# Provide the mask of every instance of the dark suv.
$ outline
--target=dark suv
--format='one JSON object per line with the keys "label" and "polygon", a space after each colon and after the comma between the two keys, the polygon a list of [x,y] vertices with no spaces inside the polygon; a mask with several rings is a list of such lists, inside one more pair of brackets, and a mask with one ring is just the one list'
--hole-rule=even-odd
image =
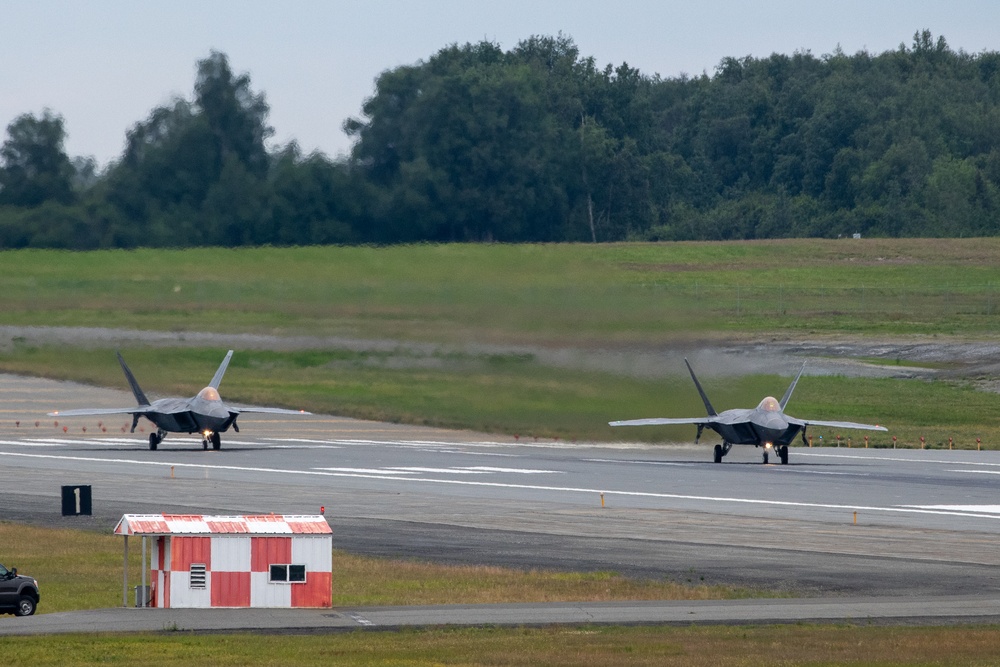
{"label": "dark suv", "polygon": [[17,574],[16,568],[8,570],[0,563],[0,613],[13,613],[18,616],[29,616],[35,613],[39,599],[38,582],[33,578]]}

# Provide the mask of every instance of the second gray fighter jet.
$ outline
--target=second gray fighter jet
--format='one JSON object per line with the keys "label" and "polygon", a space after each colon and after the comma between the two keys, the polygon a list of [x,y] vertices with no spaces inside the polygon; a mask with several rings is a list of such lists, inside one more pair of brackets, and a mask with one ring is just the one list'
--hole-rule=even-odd
{"label": "second gray fighter jet", "polygon": [[776,451],[782,464],[788,464],[788,446],[798,434],[806,445],[806,429],[810,425],[838,428],[888,431],[884,426],[841,421],[808,420],[798,419],[784,413],[785,408],[806,365],[804,364],[780,401],[770,396],[764,398],[755,409],[731,409],[717,414],[686,358],[685,363],[707,410],[707,416],[695,418],[653,418],[609,422],[611,426],[663,425],[674,424],[697,424],[696,444],[700,438],[705,427],[717,432],[724,441],[714,447],[714,461],[719,464],[733,445],[750,445],[763,448],[763,463],[767,464],[770,451]]}

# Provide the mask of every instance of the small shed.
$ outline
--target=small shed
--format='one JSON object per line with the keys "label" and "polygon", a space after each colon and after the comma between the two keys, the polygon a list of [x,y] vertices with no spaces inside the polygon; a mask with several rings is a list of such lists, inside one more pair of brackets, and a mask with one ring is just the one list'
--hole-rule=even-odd
{"label": "small shed", "polygon": [[[142,592],[149,595],[137,596],[137,605],[167,608],[198,607],[328,608],[332,606],[332,530],[323,515],[261,515],[227,516],[157,514],[125,514],[113,532],[125,537],[124,554],[125,565],[123,606],[127,605],[128,537],[142,536]],[[146,587],[147,565],[151,586]],[[151,542],[147,564],[147,539]]]}

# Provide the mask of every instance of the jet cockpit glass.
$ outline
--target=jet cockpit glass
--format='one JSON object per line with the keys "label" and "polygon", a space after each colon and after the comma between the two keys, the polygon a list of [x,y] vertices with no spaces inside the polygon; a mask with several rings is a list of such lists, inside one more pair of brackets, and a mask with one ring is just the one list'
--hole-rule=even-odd
{"label": "jet cockpit glass", "polygon": [[778,401],[773,397],[768,396],[764,398],[758,406],[758,408],[768,412],[780,412],[780,405]]}
{"label": "jet cockpit glass", "polygon": [[221,399],[218,391],[213,387],[209,386],[201,390],[198,394],[198,398],[209,401],[220,401]]}

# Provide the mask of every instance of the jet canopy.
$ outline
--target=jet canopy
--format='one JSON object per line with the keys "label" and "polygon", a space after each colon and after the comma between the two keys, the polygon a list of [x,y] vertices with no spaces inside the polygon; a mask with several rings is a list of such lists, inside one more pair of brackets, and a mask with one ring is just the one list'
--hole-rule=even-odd
{"label": "jet canopy", "polygon": [[204,400],[209,401],[220,401],[221,399],[220,395],[217,389],[211,386],[207,386],[198,393],[197,397]]}
{"label": "jet canopy", "polygon": [[781,409],[779,401],[773,397],[769,396],[763,399],[758,406],[759,409],[769,412],[780,412]]}

